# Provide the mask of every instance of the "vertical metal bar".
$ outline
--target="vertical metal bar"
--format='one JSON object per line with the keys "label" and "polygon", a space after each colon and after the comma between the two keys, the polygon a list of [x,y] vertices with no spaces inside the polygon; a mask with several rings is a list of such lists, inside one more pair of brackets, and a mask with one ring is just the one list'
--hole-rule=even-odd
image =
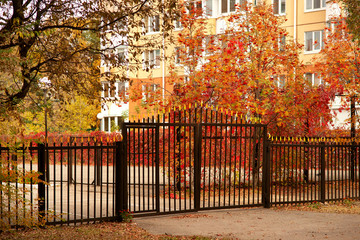
{"label": "vertical metal bar", "polygon": [[202,124],[196,124],[195,127],[195,142],[194,153],[195,157],[194,162],[194,183],[195,187],[194,192],[195,210],[199,212],[200,206],[200,193],[201,185],[200,187],[201,181],[200,183],[201,175],[201,147],[200,149],[201,143],[201,132]]}
{"label": "vertical metal bar", "polygon": [[298,155],[299,147],[297,147],[298,143],[296,140],[293,143],[296,145],[293,147],[295,150],[295,175],[294,179],[295,183],[294,185],[295,189],[295,194],[294,198],[295,204],[298,200],[298,188],[299,184],[298,179]]}
{"label": "vertical metal bar", "polygon": [[[88,143],[88,147],[87,164],[87,206],[87,223],[91,222],[90,221],[90,154],[91,150],[90,147],[90,143]],[[95,147],[93,150],[93,151],[95,155]],[[97,143],[94,143],[94,147],[96,144]]]}
{"label": "vertical metal bar", "polygon": [[[153,189],[154,183],[153,181],[150,181],[150,161],[153,166],[154,158],[154,139],[152,136],[150,143],[150,132],[153,137],[153,129],[149,129],[147,132],[147,142],[149,146],[148,148],[149,154],[148,153],[147,170],[147,210],[153,209],[154,208],[150,208],[150,197],[153,203],[154,201],[154,193],[153,191],[150,195],[150,182]],[[150,121],[148,117],[148,119],[148,124]],[[145,180],[145,175],[143,177]],[[152,171],[153,174],[153,169]],[[152,169],[154,168],[151,168]]]}
{"label": "vertical metal bar", "polygon": [[[49,167],[49,157],[48,144],[48,140],[46,137],[45,148],[45,181],[50,184],[50,180],[49,175],[50,172]],[[46,192],[45,201],[45,208],[48,209],[49,209],[49,195],[50,197],[49,190],[49,186],[45,185]],[[50,215],[46,214],[46,221],[49,222],[49,216]]]}
{"label": "vertical metal bar", "polygon": [[39,218],[39,222],[41,222],[44,220],[45,216],[45,183],[44,185],[45,179],[45,167],[46,163],[45,156],[45,145],[43,144],[38,144],[38,170],[40,174],[39,179],[40,180],[38,184],[38,204]]}
{"label": "vertical metal bar", "polygon": [[[150,130],[149,128],[143,129],[142,134],[142,152],[143,150],[142,159],[142,168],[140,164],[139,165],[139,171],[141,167],[142,169],[142,178],[140,174],[139,175],[139,191],[140,189],[140,183],[142,183],[142,199],[141,197],[142,203],[142,209],[144,212],[145,208],[145,165],[146,167],[145,162],[146,159],[149,160],[150,146],[148,142],[146,144],[145,139],[145,132],[151,131]],[[147,147],[147,149],[145,149],[145,144]],[[140,194],[139,195],[140,197]]]}
{"label": "vertical metal bar", "polygon": [[[144,131],[144,128],[138,128],[138,139],[137,148],[139,152],[138,155],[138,157],[136,165],[138,171],[137,172],[137,181],[136,185],[138,189],[137,188],[138,192],[138,211],[142,210],[141,209],[141,194],[140,179],[141,167],[140,167],[142,156],[144,156],[144,152],[142,152],[140,151],[145,149],[143,148],[141,148],[141,135],[140,129],[141,129],[141,131]],[[135,181],[136,183],[136,178]]]}
{"label": "vertical metal bar", "polygon": [[[168,143],[167,147],[168,157],[168,161],[167,159],[168,165],[167,163],[168,167],[167,171],[168,175],[168,207],[170,212],[171,210],[171,164],[170,166],[171,162],[170,159],[172,159],[171,156],[171,142],[172,144],[171,137],[171,125],[169,125],[168,128],[168,134],[167,138],[168,138],[166,142]],[[168,118],[169,124],[171,121],[171,115],[169,111]],[[165,114],[164,116],[164,121],[165,119]],[[165,212],[165,209],[164,210]]]}
{"label": "vertical metal bar", "polygon": [[[18,178],[18,174],[16,174],[15,187],[15,225],[17,229],[18,227],[19,221],[18,223],[19,217],[19,212],[18,208],[19,198],[18,194],[19,192],[18,185],[19,180]],[[22,149],[15,149],[11,159],[11,164],[13,168],[17,167],[18,161],[17,154],[17,152]]]}
{"label": "vertical metal bar", "polygon": [[[216,167],[215,163],[216,155],[213,162],[212,161],[212,149],[213,135],[212,131],[213,127],[212,125],[213,121],[213,112],[214,111],[210,110],[210,123],[209,128],[210,126],[209,142],[209,146],[210,144],[208,151],[209,149],[209,168],[210,166],[209,172],[213,171],[213,181],[211,183],[211,179],[209,176],[209,207],[210,205],[210,196],[211,190],[213,190],[212,192],[213,198],[213,202],[212,206],[215,207],[215,189],[216,171]],[[213,170],[212,169],[213,167]]]}
{"label": "vertical metal bar", "polygon": [[[252,163],[252,157],[254,153],[253,154],[253,149],[251,148],[253,139],[253,128],[252,124],[249,128],[249,137],[248,141],[249,147],[248,145],[249,155],[249,160],[248,177],[249,175],[248,182],[248,193],[247,204],[250,205],[250,188],[252,188],[254,187],[252,183],[251,185],[251,177],[252,173],[251,169]],[[254,182],[254,177],[252,178],[253,182]]]}
{"label": "vertical metal bar", "polygon": [[[60,147],[60,201],[60,215],[62,218],[63,210],[63,179],[63,152],[64,146],[63,148],[63,143],[61,140]],[[61,225],[63,225],[63,221],[61,221]]]}
{"label": "vertical metal bar", "polygon": [[321,192],[321,198],[320,196],[321,202],[325,203],[326,197],[325,192],[326,194],[325,187],[325,171],[326,167],[325,156],[325,144],[326,143],[322,142],[320,144],[320,148],[321,154],[320,152],[321,166],[321,173],[320,171],[321,177],[321,188],[320,186]]}
{"label": "vertical metal bar", "polygon": [[244,130],[243,128],[244,134],[244,142],[243,161],[244,176],[243,181],[244,179],[243,186],[244,186],[243,191],[243,205],[246,205],[246,187],[249,187],[246,180],[246,163],[248,159],[247,158],[248,153],[247,150],[247,138],[248,126],[244,125]]}
{"label": "vertical metal bar", "polygon": [[160,213],[160,155],[160,150],[159,146],[160,136],[159,127],[157,124],[155,131],[155,161],[156,167],[155,165],[156,171],[155,181],[156,187],[156,212],[159,213]]}
{"label": "vertical metal bar", "polygon": [[262,196],[263,204],[265,208],[270,208],[271,204],[270,193],[271,180],[270,157],[270,153],[269,149],[270,145],[267,139],[267,130],[266,126],[264,126],[263,135],[263,176],[262,183],[263,181],[262,188]]}
{"label": "vertical metal bar", "polygon": [[[1,203],[3,203],[3,188],[0,188],[0,199]],[[4,204],[0,204],[0,214],[1,214],[0,216],[4,216],[3,213],[4,209],[3,211],[3,205]],[[2,156],[2,147],[0,142],[0,156]],[[3,161],[0,161],[0,165],[1,169],[3,165],[2,162]],[[1,179],[0,180],[0,184],[3,185],[3,183]],[[32,196],[31,198],[31,206],[32,204]],[[30,154],[32,153],[30,149]],[[31,148],[31,144],[30,142],[30,146]],[[31,165],[31,162],[30,163]],[[32,211],[31,212],[32,214]]]}
{"label": "vertical metal bar", "polygon": [[[111,159],[114,160],[114,151],[116,155],[116,148],[115,142],[112,142],[108,151],[106,163],[106,217],[108,221],[109,219],[109,160],[110,162],[109,154],[110,148],[112,153]],[[108,144],[109,146],[109,143]]]}
{"label": "vertical metal bar", "polygon": [[[25,150],[25,146],[23,143],[23,155],[22,153],[23,172],[22,172],[25,176],[25,171],[26,167],[25,162],[26,160],[25,156],[26,152],[25,154],[26,148]],[[26,203],[27,202],[23,201],[23,218],[25,218],[26,214],[26,209],[25,211],[26,207],[25,209],[26,205]],[[25,187],[26,189],[25,185],[25,181],[23,181],[22,191],[23,193],[22,198],[25,199]],[[1,156],[1,144],[0,146],[0,158]],[[2,200],[0,197],[0,202],[2,202]],[[1,165],[1,160],[0,162],[0,167]],[[2,184],[1,182],[0,180],[0,184]],[[55,213],[55,209],[54,207],[54,211]]]}
{"label": "vertical metal bar", "polygon": [[78,150],[77,145],[75,141],[74,148],[75,146],[74,153],[74,222],[75,220],[74,224],[76,225],[76,218],[77,212],[76,207],[77,203],[76,199],[77,191],[77,181],[76,183],[77,179],[76,180],[77,176],[77,171],[76,167],[77,161],[77,148]]}
{"label": "vertical metal bar", "polygon": [[[94,217],[94,224],[95,222],[96,216],[96,212],[97,198],[96,200],[97,180],[98,182],[97,173],[98,161],[100,149],[100,145],[96,144],[95,148],[96,150],[96,152],[94,162],[94,170],[93,168],[94,176],[94,180],[93,185],[94,189],[94,193],[93,197],[94,201],[93,210],[94,210],[94,214],[93,219]],[[101,141],[100,139],[100,143],[101,145]]]}
{"label": "vertical metal bar", "polygon": [[[237,156],[237,149],[238,141],[237,143],[238,135],[238,131],[237,133],[238,127],[238,118],[236,115],[235,120],[235,135],[233,139],[234,145],[235,145],[234,152],[234,157],[235,161],[234,166],[234,171],[235,169],[234,175],[233,186],[234,184],[233,201],[235,206],[236,204],[236,188],[237,174],[237,170],[238,172],[239,171],[239,178],[240,176],[240,166],[239,169],[238,171],[237,165],[238,167]],[[239,184],[238,188],[240,188],[240,178],[238,183]],[[239,200],[238,203],[237,205],[239,205]],[[241,142],[241,139],[240,140]]]}
{"label": "vertical metal bar", "polygon": [[[67,185],[67,213],[71,212],[70,211],[70,193],[71,175],[70,171],[71,165],[70,166],[72,155],[70,146],[71,146],[70,142],[69,141],[67,145],[68,149],[67,160],[68,164],[68,168]],[[69,226],[70,218],[70,214],[67,214],[67,223]]]}

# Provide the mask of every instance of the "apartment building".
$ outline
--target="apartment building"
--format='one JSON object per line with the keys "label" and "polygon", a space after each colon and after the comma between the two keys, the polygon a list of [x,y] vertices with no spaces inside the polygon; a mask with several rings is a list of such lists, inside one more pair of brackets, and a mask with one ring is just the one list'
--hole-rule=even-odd
{"label": "apartment building", "polygon": [[[142,65],[137,72],[129,73],[128,77],[135,82],[142,82],[141,90],[147,93],[143,95],[143,99],[135,102],[130,101],[126,102],[121,102],[111,101],[103,103],[102,111],[99,117],[101,120],[101,130],[106,131],[111,131],[111,127],[119,124],[123,115],[126,118],[143,114],[149,109],[143,109],[143,103],[154,92],[160,93],[162,98],[166,98],[167,92],[172,90],[172,86],[168,82],[170,63],[168,57],[174,55],[175,47],[160,31],[161,23],[161,15],[158,15],[144,19],[143,30],[146,36],[155,37],[161,40],[157,48],[147,49],[143,51],[142,57],[143,61]],[[306,65],[307,72],[306,76],[313,85],[322,84],[322,79],[319,78],[313,66],[312,60],[315,55],[319,53],[323,45],[324,28],[330,25],[329,20],[333,17],[339,16],[341,10],[338,4],[324,0],[265,0],[267,3],[272,5],[276,15],[285,16],[287,20],[283,26],[287,30],[290,36],[286,40],[294,40],[305,45],[300,57]],[[235,4],[242,4],[247,0],[188,0],[195,6],[203,9],[203,12],[207,19],[207,23],[211,26],[210,30],[211,34],[221,34],[227,26],[224,18],[236,10]],[[115,88],[110,88],[107,82],[103,82],[104,90],[102,95],[105,99],[114,100],[113,97],[122,92],[125,96],[131,87],[128,82],[119,82],[115,84]],[[348,112],[343,112],[338,114],[335,121],[338,126],[342,124],[348,117]],[[122,54],[124,59],[128,58],[126,46],[119,47],[118,54]],[[178,21],[174,21],[174,35],[181,30],[181,26]],[[337,111],[340,106],[340,99],[336,99],[332,107],[333,111]],[[111,66],[102,67],[102,71],[111,71]],[[257,0],[252,0],[252,4],[257,4]],[[176,58],[169,58],[176,62]]]}

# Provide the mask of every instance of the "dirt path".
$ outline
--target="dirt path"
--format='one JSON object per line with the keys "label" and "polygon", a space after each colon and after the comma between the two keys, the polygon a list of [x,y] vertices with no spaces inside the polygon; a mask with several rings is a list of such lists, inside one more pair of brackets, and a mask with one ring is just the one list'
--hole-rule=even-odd
{"label": "dirt path", "polygon": [[339,239],[343,240],[347,239],[352,240],[360,239],[360,215],[352,214],[324,213],[305,211],[295,211],[258,208],[251,209],[242,209],[200,212],[196,213],[137,218],[135,218],[135,222],[142,228],[152,234],[180,235],[187,236],[197,235],[218,238],[243,239],[302,239]]}

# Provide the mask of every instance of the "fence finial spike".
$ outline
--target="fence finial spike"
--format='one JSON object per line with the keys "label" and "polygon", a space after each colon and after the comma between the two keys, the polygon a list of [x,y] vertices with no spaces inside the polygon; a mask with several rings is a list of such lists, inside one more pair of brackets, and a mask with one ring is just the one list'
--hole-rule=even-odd
{"label": "fence finial spike", "polygon": [[201,101],[200,104],[201,107],[203,107],[203,101]]}
{"label": "fence finial spike", "polygon": [[193,104],[189,103],[189,109],[191,109],[192,105]]}

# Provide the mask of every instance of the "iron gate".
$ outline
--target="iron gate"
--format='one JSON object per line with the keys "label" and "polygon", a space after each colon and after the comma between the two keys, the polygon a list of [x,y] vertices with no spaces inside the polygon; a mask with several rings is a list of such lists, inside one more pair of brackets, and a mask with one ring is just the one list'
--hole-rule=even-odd
{"label": "iron gate", "polygon": [[155,214],[194,211],[205,209],[257,206],[264,205],[263,193],[263,180],[265,176],[263,169],[264,144],[266,137],[266,126],[261,124],[251,124],[238,117],[218,111],[200,108],[194,108],[187,111],[174,110],[160,116],[144,119],[140,122],[125,122],[122,131],[124,136],[127,188],[127,203],[126,208],[135,213],[148,214]]}

